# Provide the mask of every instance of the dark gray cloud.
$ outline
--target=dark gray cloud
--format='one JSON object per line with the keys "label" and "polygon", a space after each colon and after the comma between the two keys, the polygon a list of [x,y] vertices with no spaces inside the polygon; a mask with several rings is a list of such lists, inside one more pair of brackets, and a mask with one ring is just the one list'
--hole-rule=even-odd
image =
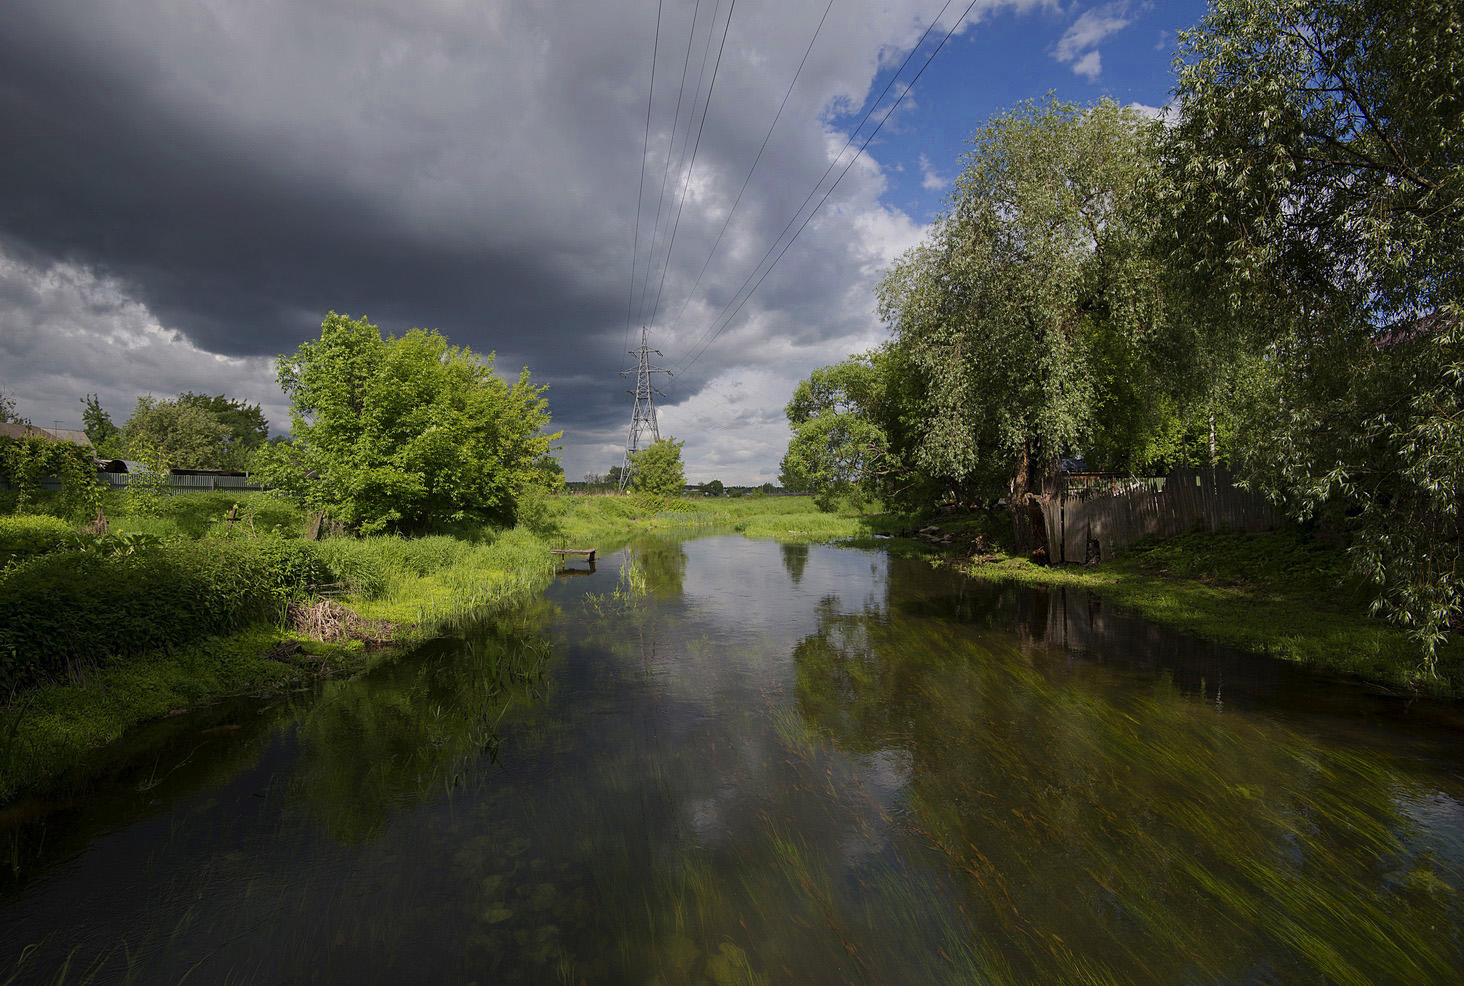
{"label": "dark gray cloud", "polygon": [[[655,3],[348,2],[341,0],[121,4],[12,0],[0,28],[0,381],[38,421],[75,417],[79,394],[101,391],[120,418],[136,393],[221,389],[283,412],[268,361],[314,332],[327,309],[368,316],[386,330],[438,326],[455,342],[498,352],[501,370],[527,365],[550,392],[571,476],[613,463],[629,406],[615,372],[622,364]],[[694,296],[689,293],[823,6],[744,0],[737,4],[676,236],[654,333],[671,360],[684,359],[843,142],[827,113],[862,103],[879,64],[915,41],[932,3],[836,4],[746,197]],[[914,221],[881,204],[882,169],[864,159],[748,306],[673,390],[663,429],[687,438],[691,474],[749,481],[772,475],[785,438],[780,410],[794,379],[877,338],[869,289],[880,267],[919,235]],[[667,0],[640,239],[642,272],[694,3]],[[689,73],[693,83],[714,5],[719,30],[727,5],[705,0]],[[977,11],[1039,3],[992,0]],[[663,208],[662,245],[674,201]]]}

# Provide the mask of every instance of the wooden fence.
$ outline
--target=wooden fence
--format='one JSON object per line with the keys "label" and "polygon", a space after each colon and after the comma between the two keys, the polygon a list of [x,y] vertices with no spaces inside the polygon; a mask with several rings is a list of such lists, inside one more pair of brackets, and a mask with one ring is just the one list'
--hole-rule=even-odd
{"label": "wooden fence", "polygon": [[1050,557],[1053,562],[1084,562],[1093,558],[1112,558],[1135,540],[1149,536],[1173,536],[1194,530],[1258,532],[1275,529],[1283,523],[1282,513],[1260,495],[1238,489],[1226,469],[1175,470],[1161,483],[1147,483],[1111,492],[1085,490],[1040,500],[1046,525]]}

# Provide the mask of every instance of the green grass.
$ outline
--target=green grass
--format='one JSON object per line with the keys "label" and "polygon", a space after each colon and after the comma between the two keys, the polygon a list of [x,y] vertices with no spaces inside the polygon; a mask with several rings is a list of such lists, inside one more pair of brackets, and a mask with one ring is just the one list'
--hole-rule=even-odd
{"label": "green grass", "polygon": [[[304,553],[345,590],[337,599],[364,617],[393,623],[392,646],[372,652],[358,643],[330,644],[308,641],[282,627],[283,600],[224,635],[162,634],[158,647],[109,647],[46,684],[16,691],[0,709],[0,804],[20,793],[53,785],[69,770],[96,759],[95,753],[135,725],[229,695],[274,690],[327,674],[347,673],[369,666],[484,610],[540,592],[552,580],[554,567],[546,541],[525,529],[472,531],[472,539],[439,536],[410,539],[398,537],[336,538],[311,543],[278,536],[298,534],[304,517],[259,493],[241,503],[240,515],[254,517],[225,540],[222,519],[237,497],[216,493],[188,493],[166,499],[161,517],[110,511],[114,532],[153,534],[166,540],[139,556],[67,558],[51,553],[7,574],[5,584],[35,585],[41,596],[54,595],[40,576],[55,577],[83,560],[96,572],[68,598],[81,623],[40,607],[73,631],[91,619],[89,600],[100,580],[125,587],[134,583],[129,573],[140,565],[156,568],[201,552],[228,569],[231,552],[251,561],[256,554]],[[305,660],[287,664],[264,656],[291,639],[302,643]],[[145,622],[158,606],[138,605],[135,592],[121,599],[128,619]],[[168,598],[191,614],[227,600]],[[211,583],[199,582],[205,596]]]}
{"label": "green grass", "polygon": [[680,497],[651,502],[634,496],[604,495],[565,495],[547,498],[528,526],[557,546],[611,550],[642,534],[681,534],[735,532],[749,536],[791,541],[828,541],[869,534],[888,529],[894,524],[886,515],[846,513],[822,514],[809,497]]}
{"label": "green grass", "polygon": [[1042,567],[1016,557],[955,563],[958,569],[982,579],[1040,585],[1066,585],[1093,590],[1141,617],[1229,645],[1264,653],[1329,673],[1353,676],[1391,688],[1451,697],[1464,697],[1464,650],[1457,640],[1440,654],[1434,675],[1426,674],[1420,649],[1401,629],[1368,614],[1369,588],[1350,576],[1344,551],[1297,530],[1260,534],[1192,534],[1169,539],[1138,541],[1119,557],[1090,569],[1076,566]]}

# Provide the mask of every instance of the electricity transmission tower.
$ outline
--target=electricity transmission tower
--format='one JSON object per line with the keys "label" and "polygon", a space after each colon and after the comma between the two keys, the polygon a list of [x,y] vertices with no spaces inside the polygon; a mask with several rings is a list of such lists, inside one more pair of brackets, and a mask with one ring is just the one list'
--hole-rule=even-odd
{"label": "electricity transmission tower", "polygon": [[[629,351],[637,360],[635,389],[626,391],[634,395],[633,413],[629,431],[626,454],[620,477],[620,489],[624,490],[630,481],[633,464],[633,454],[641,449],[642,438],[648,432],[652,441],[660,440],[654,401],[656,395],[665,396],[652,385],[652,375],[658,373],[672,374],[670,370],[652,366],[649,358],[651,354],[662,356],[661,352],[648,347],[647,329],[643,326],[641,344],[638,349]],[[628,376],[632,370],[620,371],[623,377]]]}

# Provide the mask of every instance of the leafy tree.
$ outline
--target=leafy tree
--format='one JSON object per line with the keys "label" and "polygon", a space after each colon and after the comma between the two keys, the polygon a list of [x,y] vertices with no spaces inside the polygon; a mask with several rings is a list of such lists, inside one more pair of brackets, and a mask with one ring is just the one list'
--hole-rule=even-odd
{"label": "leafy tree", "polygon": [[1101,434],[1123,431],[1122,444],[1132,444],[1157,424],[1141,412],[1151,401],[1143,393],[1115,401],[1101,390],[1109,366],[1132,367],[1147,363],[1146,348],[1165,324],[1162,266],[1151,255],[1152,217],[1144,205],[1158,165],[1159,125],[1108,100],[1086,107],[1051,99],[996,116],[975,133],[949,209],[935,221],[928,239],[901,258],[880,283],[880,316],[896,331],[896,343],[923,382],[925,412],[914,457],[920,468],[982,496],[1008,495],[1019,546],[1041,546],[1042,524],[1034,523],[1029,495],[1052,490],[1059,456],[1085,447]]}
{"label": "leafy tree", "polygon": [[229,435],[228,429],[207,410],[177,401],[160,400],[148,395],[139,398],[132,414],[122,426],[120,438],[121,450],[126,457],[151,462],[155,460],[180,468],[222,468]]}
{"label": "leafy tree", "polygon": [[1460,503],[1464,488],[1464,292],[1464,27],[1457,3],[1440,0],[1217,0],[1205,22],[1181,38],[1177,95],[1181,113],[1167,150],[1174,249],[1180,269],[1194,271],[1187,292],[1219,316],[1201,323],[1211,350],[1240,349],[1253,354],[1254,372],[1243,376],[1247,413],[1239,415],[1235,457],[1245,476],[1301,517],[1332,516],[1349,524],[1356,570],[1379,586],[1378,606],[1414,632],[1430,656],[1464,614]]}
{"label": "leafy tree", "polygon": [[841,499],[863,504],[878,498],[915,505],[932,495],[928,478],[914,462],[915,434],[911,423],[923,418],[919,377],[901,348],[887,346],[814,371],[808,379],[800,382],[785,409],[793,434],[781,467],[780,482],[786,489],[811,494],[821,509],[832,510]]}
{"label": "leafy tree", "polygon": [[98,396],[94,394],[89,394],[84,398],[80,399],[84,406],[82,418],[85,433],[95,449],[98,456],[111,458],[117,450],[116,445],[121,431],[112,421],[109,414],[100,404]]}
{"label": "leafy tree", "polygon": [[320,337],[277,361],[278,379],[291,404],[293,444],[265,447],[261,474],[303,502],[363,531],[420,531],[441,523],[463,520],[511,522],[524,490],[546,483],[539,463],[559,434],[544,433],[550,419],[542,387],[532,385],[526,369],[511,386],[493,372],[493,358],[451,345],[439,332],[413,329],[401,337],[383,337],[375,325],[331,312],[323,322]]}
{"label": "leafy tree", "polygon": [[681,452],[684,443],[668,437],[653,442],[643,449],[633,454],[631,466],[631,484],[636,492],[652,496],[673,496],[684,492],[685,480]]}
{"label": "leafy tree", "polygon": [[197,407],[208,412],[227,429],[229,434],[223,459],[226,464],[224,468],[244,468],[253,452],[265,444],[269,437],[269,426],[259,404],[249,405],[242,401],[228,399],[223,394],[212,396],[189,393],[179,395],[178,404]]}
{"label": "leafy tree", "polygon": [[713,496],[719,497],[723,496],[725,489],[724,484],[719,480],[714,479],[703,484],[702,487],[705,492]]}

